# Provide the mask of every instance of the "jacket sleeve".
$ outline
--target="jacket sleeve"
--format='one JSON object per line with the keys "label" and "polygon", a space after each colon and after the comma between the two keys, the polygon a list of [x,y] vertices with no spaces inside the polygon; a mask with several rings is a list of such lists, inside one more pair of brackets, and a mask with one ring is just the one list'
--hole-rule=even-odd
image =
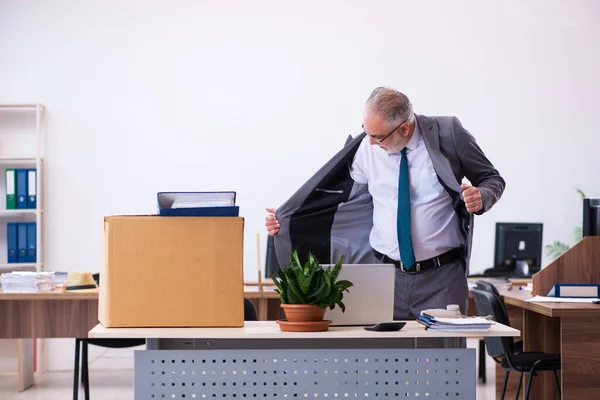
{"label": "jacket sleeve", "polygon": [[505,188],[505,182],[476,142],[475,138],[464,128],[458,118],[454,117],[452,121],[453,134],[456,151],[463,172],[466,178],[470,181],[472,185],[478,188],[482,197],[482,209],[474,214],[480,215],[488,211],[500,198]]}

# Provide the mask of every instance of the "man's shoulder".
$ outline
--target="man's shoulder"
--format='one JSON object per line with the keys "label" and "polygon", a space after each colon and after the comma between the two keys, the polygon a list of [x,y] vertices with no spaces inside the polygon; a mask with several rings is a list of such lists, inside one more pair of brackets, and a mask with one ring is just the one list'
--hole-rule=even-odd
{"label": "man's shoulder", "polygon": [[434,116],[416,115],[417,119],[420,125],[421,129],[429,130],[428,127],[435,126],[438,133],[441,137],[451,136],[454,135],[454,131],[462,126],[459,120],[456,116]]}
{"label": "man's shoulder", "polygon": [[440,124],[449,125],[453,123],[453,121],[454,121],[458,120],[456,116],[433,116],[417,114],[416,117],[418,121],[423,122],[434,122]]}
{"label": "man's shoulder", "polygon": [[371,147],[370,145],[369,147],[369,137],[365,135],[360,141],[359,145],[358,143],[357,153],[364,153],[369,151]]}

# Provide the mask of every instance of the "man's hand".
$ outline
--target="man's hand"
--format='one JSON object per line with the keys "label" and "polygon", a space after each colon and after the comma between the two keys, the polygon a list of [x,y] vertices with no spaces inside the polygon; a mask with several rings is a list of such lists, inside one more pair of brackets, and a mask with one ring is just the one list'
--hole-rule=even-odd
{"label": "man's hand", "polygon": [[270,236],[273,236],[278,232],[280,225],[278,221],[275,216],[276,210],[275,208],[266,208],[266,210],[269,214],[265,217],[265,224],[267,231]]}
{"label": "man's hand", "polygon": [[473,213],[477,212],[481,210],[483,205],[480,190],[476,187],[467,185],[463,183],[461,184],[461,188],[466,208],[468,212]]}

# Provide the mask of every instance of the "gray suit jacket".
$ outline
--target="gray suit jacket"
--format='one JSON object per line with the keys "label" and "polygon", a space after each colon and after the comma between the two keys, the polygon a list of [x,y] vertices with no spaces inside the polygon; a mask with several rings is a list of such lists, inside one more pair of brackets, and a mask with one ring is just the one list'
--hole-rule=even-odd
{"label": "gray suit jacket", "polygon": [[[350,141],[297,191],[294,195],[278,208],[276,216],[280,223],[280,229],[274,239],[275,249],[279,265],[288,265],[291,249],[297,249],[303,261],[310,250],[321,263],[335,263],[342,255],[345,263],[377,263],[369,243],[369,234],[372,227],[372,199],[365,185],[358,184],[351,179],[349,169],[358,148],[366,134],[362,133]],[[483,207],[477,214],[482,214],[490,209],[500,198],[505,188],[505,182],[477,144],[474,138],[462,125],[456,117],[429,117],[417,115],[417,121],[439,181],[452,198],[454,209],[459,218],[461,231],[464,236],[466,244],[464,251],[465,263],[468,271],[474,229],[474,216],[466,211],[460,187],[464,176],[481,191]]]}

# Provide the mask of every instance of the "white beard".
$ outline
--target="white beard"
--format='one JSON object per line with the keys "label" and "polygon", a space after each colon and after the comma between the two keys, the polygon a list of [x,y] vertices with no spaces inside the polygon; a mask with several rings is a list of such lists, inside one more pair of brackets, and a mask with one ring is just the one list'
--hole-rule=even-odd
{"label": "white beard", "polygon": [[380,147],[387,155],[398,153],[402,150],[401,149],[397,149],[397,146],[389,146],[391,147],[385,146],[380,146]]}

